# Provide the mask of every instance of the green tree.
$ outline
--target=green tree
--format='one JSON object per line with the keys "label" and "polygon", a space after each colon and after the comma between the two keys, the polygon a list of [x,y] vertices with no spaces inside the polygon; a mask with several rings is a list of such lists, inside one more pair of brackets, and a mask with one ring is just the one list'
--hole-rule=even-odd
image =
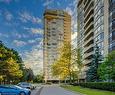
{"label": "green tree", "polygon": [[2,42],[1,40],[0,43],[0,76],[3,76],[3,79],[6,79],[7,81],[20,79],[22,76],[22,71],[20,67],[20,64],[23,64],[20,62],[22,62],[21,58],[15,50],[7,48]]}
{"label": "green tree", "polygon": [[20,69],[19,64],[17,64],[15,60],[12,58],[10,58],[6,61],[8,65],[7,67],[7,71],[6,75],[9,80],[10,80],[13,79],[11,80],[19,79],[23,76],[22,73],[22,71]]}
{"label": "green tree", "polygon": [[80,78],[80,74],[82,69],[84,65],[83,66],[82,58],[81,49],[78,49],[76,48],[72,50],[72,60],[71,58],[72,62],[72,63],[75,69],[75,72],[72,73],[76,74],[73,76],[76,77],[78,82],[79,82]]}
{"label": "green tree", "polygon": [[27,81],[33,81],[34,77],[33,71],[30,67],[28,70],[27,68],[27,73],[26,77]]}
{"label": "green tree", "polygon": [[43,82],[43,75],[36,75],[34,78],[34,82],[41,83]]}
{"label": "green tree", "polygon": [[105,59],[103,63],[101,64],[100,65],[98,69],[98,73],[100,78],[105,81],[112,81],[110,80],[115,81],[115,51],[112,51],[112,52],[108,54],[108,55]]}
{"label": "green tree", "polygon": [[95,54],[93,55],[93,59],[91,63],[87,72],[87,81],[92,82],[99,81],[99,76],[97,72],[99,65],[102,61],[102,59],[103,59],[101,54],[100,53],[98,45],[96,43],[95,49],[94,47]]}
{"label": "green tree", "polygon": [[71,74],[72,70],[71,57],[71,47],[70,43],[64,42],[64,44],[59,50],[61,55],[59,57],[52,66],[52,74],[57,77],[58,77],[63,80],[67,78],[68,76],[71,83],[72,72]]}

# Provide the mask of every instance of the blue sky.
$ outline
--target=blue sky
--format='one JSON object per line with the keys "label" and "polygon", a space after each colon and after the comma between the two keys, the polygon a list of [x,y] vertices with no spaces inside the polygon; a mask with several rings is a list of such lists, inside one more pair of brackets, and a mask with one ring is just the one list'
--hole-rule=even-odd
{"label": "blue sky", "polygon": [[41,68],[42,67],[43,59],[42,49],[43,33],[43,14],[46,7],[49,9],[62,9],[66,11],[71,15],[72,15],[72,31],[76,31],[77,24],[76,17],[77,17],[76,12],[77,12],[76,7],[77,0],[0,0],[0,40],[3,41],[4,44],[10,48],[13,48],[18,51],[21,56],[23,59],[25,64],[26,64],[35,70],[35,71]]}

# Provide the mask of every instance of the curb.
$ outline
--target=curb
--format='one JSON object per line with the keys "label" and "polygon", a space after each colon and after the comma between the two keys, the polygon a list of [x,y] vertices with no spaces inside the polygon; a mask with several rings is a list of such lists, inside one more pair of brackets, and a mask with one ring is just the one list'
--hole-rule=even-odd
{"label": "curb", "polygon": [[37,93],[36,95],[40,95],[41,92],[43,88],[42,86]]}

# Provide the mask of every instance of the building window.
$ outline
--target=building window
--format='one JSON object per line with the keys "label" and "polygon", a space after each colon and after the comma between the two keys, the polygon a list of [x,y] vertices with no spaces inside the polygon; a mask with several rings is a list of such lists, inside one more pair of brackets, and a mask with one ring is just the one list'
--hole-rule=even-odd
{"label": "building window", "polygon": [[115,40],[115,31],[113,31],[112,34],[112,40]]}

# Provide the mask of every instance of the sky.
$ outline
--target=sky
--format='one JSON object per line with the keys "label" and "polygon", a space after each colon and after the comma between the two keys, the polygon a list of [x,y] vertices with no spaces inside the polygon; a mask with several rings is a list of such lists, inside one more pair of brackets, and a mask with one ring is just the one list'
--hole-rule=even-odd
{"label": "sky", "polygon": [[76,32],[77,30],[77,6],[77,0],[0,0],[0,39],[7,47],[12,48],[19,52],[19,53],[23,60],[25,65],[28,67],[32,68],[35,74],[37,74],[42,71],[43,63],[43,23],[43,14],[45,9],[60,9],[65,11],[69,13],[72,17],[72,24],[71,26],[72,32]]}

